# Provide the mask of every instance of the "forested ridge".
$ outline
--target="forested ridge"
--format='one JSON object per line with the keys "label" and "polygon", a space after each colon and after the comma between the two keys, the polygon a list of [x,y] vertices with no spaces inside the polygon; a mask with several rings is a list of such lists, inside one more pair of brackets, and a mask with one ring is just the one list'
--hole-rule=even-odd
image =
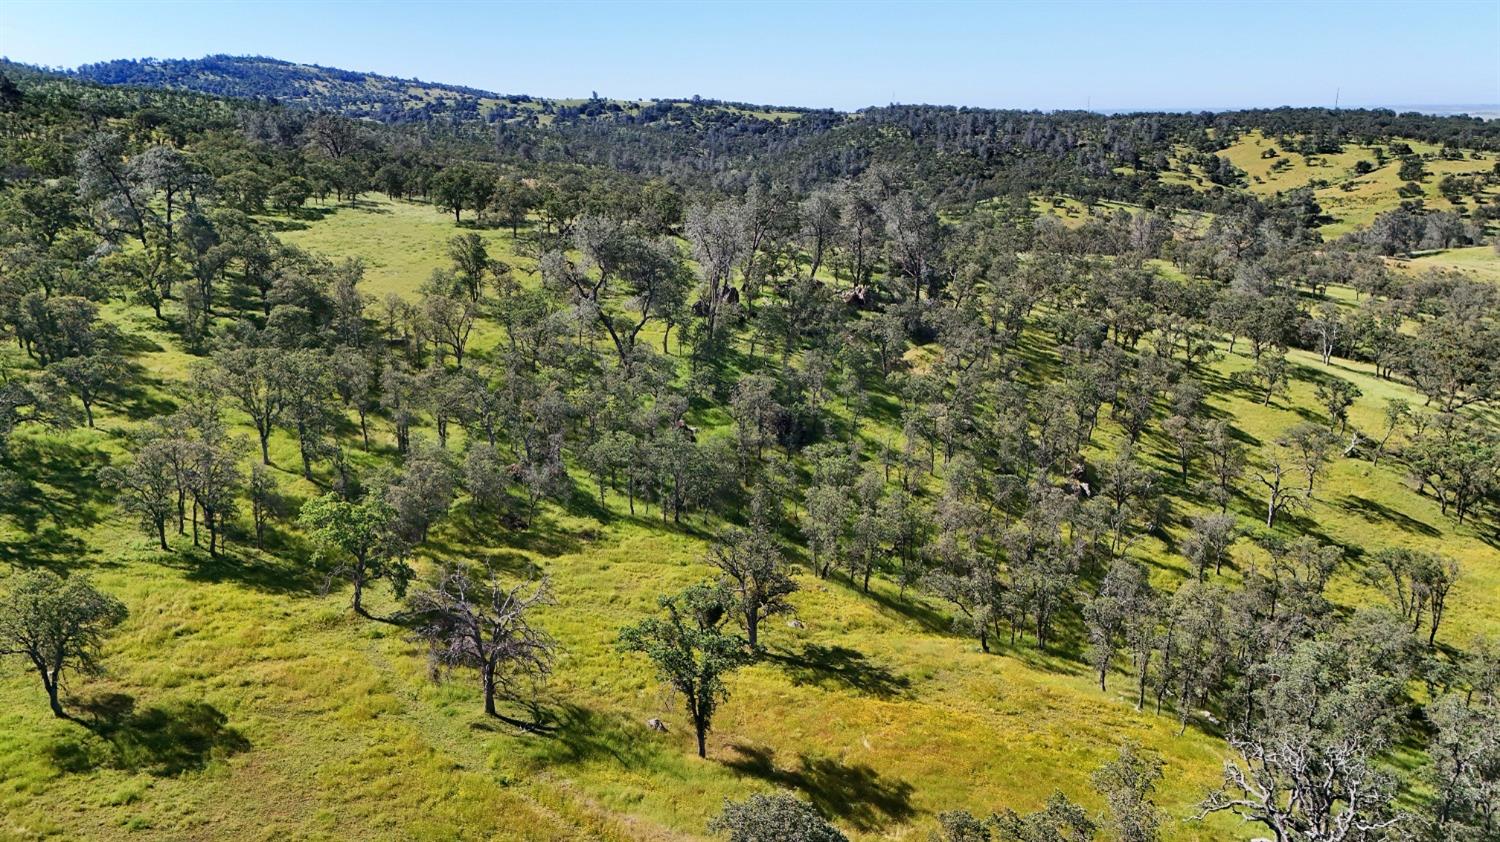
{"label": "forested ridge", "polygon": [[[216,837],[264,831],[336,838],[931,838],[945,842],[1072,839],[1489,840],[1500,834],[1500,429],[1499,124],[1458,117],[1315,109],[1109,116],[892,105],[848,114],[705,101],[555,103],[443,85],[413,107],[388,79],[266,60],[216,57],[197,62],[109,62],[65,75],[0,64],[0,656],[0,811],[15,838]],[[288,88],[332,78],[341,94]]]}

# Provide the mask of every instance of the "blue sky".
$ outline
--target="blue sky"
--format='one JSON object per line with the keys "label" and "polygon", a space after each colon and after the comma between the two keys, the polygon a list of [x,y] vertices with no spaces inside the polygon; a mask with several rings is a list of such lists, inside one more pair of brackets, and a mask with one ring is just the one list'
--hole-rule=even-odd
{"label": "blue sky", "polygon": [[1500,103],[1500,0],[1453,2],[1165,2],[696,3],[300,2],[68,2],[64,0],[0,0],[0,55],[58,67],[116,58],[253,54],[532,95],[637,98],[700,95],[719,99],[849,109],[892,102],[922,102],[994,107],[1129,109],[1332,104],[1336,90],[1344,106]]}

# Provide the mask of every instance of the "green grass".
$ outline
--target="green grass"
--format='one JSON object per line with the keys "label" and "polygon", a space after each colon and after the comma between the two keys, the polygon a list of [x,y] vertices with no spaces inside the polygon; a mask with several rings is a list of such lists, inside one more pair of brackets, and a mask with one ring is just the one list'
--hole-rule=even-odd
{"label": "green grass", "polygon": [[[377,300],[392,293],[415,298],[419,285],[435,270],[451,266],[446,243],[456,233],[452,214],[439,213],[428,205],[366,198],[353,207],[338,207],[326,218],[311,222],[300,222],[277,235],[284,241],[333,259],[358,258],[366,263],[366,274],[362,289]],[[492,258],[504,260],[519,268],[522,261],[515,257],[511,247],[512,239],[508,230],[489,228],[473,228],[485,239]],[[472,225],[474,221],[472,211],[463,216],[464,223]]]}
{"label": "green grass", "polygon": [[1429,252],[1412,258],[1393,261],[1398,269],[1413,275],[1430,270],[1455,271],[1468,276],[1472,279],[1500,283],[1500,254],[1490,245],[1485,245]]}
{"label": "green grass", "polygon": [[[1403,200],[1398,191],[1404,183],[1398,177],[1399,161],[1392,160],[1368,175],[1347,179],[1350,189],[1345,190],[1340,184],[1316,190],[1317,199],[1327,213],[1337,220],[1321,229],[1325,237],[1340,236],[1371,223],[1378,214],[1397,208]],[[1454,210],[1456,206],[1439,193],[1438,184],[1445,175],[1472,176],[1492,172],[1494,164],[1493,155],[1486,155],[1479,159],[1466,158],[1462,160],[1429,160],[1424,163],[1428,173],[1422,181],[1423,200],[1427,208],[1442,211]],[[1492,200],[1496,193],[1495,187],[1485,190],[1487,200]],[[1472,211],[1473,203],[1467,202],[1467,207]]]}
{"label": "green grass", "polygon": [[[1078,228],[1090,220],[1107,221],[1116,213],[1122,210],[1132,214],[1144,212],[1144,206],[1133,203],[1111,200],[1099,200],[1092,210],[1082,202],[1072,197],[1056,196],[1052,197],[1033,197],[1030,201],[1031,210],[1039,214],[1047,214],[1059,219],[1067,228]],[[1173,220],[1187,231],[1201,233],[1212,219],[1212,215],[1205,212],[1180,210],[1174,213]]]}
{"label": "green grass", "polygon": [[[1314,190],[1318,202],[1333,221],[1319,229],[1325,238],[1333,239],[1370,224],[1378,214],[1395,209],[1405,200],[1397,193],[1404,183],[1398,178],[1399,158],[1389,154],[1385,164],[1362,176],[1353,172],[1356,162],[1378,163],[1373,146],[1347,144],[1341,152],[1308,158],[1277,145],[1277,141],[1257,130],[1242,135],[1218,154],[1246,173],[1246,189],[1255,194],[1264,196],[1325,182]],[[1444,175],[1474,176],[1493,172],[1494,154],[1482,153],[1478,158],[1468,155],[1462,160],[1435,159],[1424,161],[1428,174],[1421,183],[1426,207],[1446,212],[1458,208],[1437,190]],[[1185,184],[1197,190],[1208,190],[1213,186],[1195,165],[1193,176],[1174,170],[1159,174],[1164,183]],[[1439,152],[1434,145],[1407,139],[1414,153],[1424,155]],[[1500,193],[1492,185],[1483,191],[1488,202]],[[1262,154],[1273,147],[1279,153],[1273,158],[1262,158]],[[1178,160],[1189,151],[1184,148],[1177,151]],[[1472,210],[1473,202],[1467,201],[1465,206]],[[1388,149],[1390,144],[1376,144]]]}
{"label": "green grass", "polygon": [[[1362,159],[1375,164],[1375,154],[1369,149],[1351,144],[1346,146],[1342,152],[1328,155],[1314,155],[1311,159],[1277,146],[1275,140],[1257,131],[1247,133],[1218,154],[1246,173],[1249,191],[1263,196],[1304,186],[1315,180],[1341,181],[1351,177],[1354,165]],[[1279,155],[1274,158],[1263,158],[1262,153],[1274,147]],[[1273,171],[1278,162],[1281,169]]]}
{"label": "green grass", "polygon": [[[281,528],[272,554],[232,544],[228,560],[211,561],[180,536],[166,555],[117,515],[95,479],[99,467],[125,450],[120,434],[169,400],[193,361],[140,308],[113,306],[108,316],[142,338],[145,385],[101,410],[101,430],[21,437],[49,497],[35,505],[36,530],[0,533],[0,551],[89,574],[128,605],[132,616],[108,645],[108,676],[73,680],[70,693],[116,723],[108,739],[51,719],[36,681],[11,663],[0,672],[0,839],[696,839],[724,799],[784,785],[817,802],[857,839],[923,839],[942,809],[1033,809],[1056,788],[1098,810],[1087,774],[1129,736],[1161,752],[1168,764],[1159,801],[1170,812],[1169,840],[1243,838],[1245,828],[1224,818],[1205,825],[1181,821],[1216,779],[1226,750],[1214,735],[1131,709],[1127,675],[1115,674],[1105,694],[1079,661],[1026,646],[984,656],[974,641],[951,633],[941,605],[878,580],[871,595],[803,574],[794,601],[805,630],[776,622],[763,633],[774,658],[735,675],[703,761],[694,756],[690,726],[643,661],[612,647],[618,628],[652,611],[656,595],[702,578],[705,522],[665,526],[654,509],[631,517],[615,496],[596,518],[585,485],[568,505],[550,505],[530,532],[473,524],[459,508],[436,532],[421,566],[451,559],[486,560],[515,575],[547,572],[560,600],[542,618],[564,649],[544,702],[561,725],[553,736],[523,735],[484,719],[472,675],[434,685],[421,649],[388,628],[352,618],[346,595],[310,569],[306,548]],[[1399,543],[1439,550],[1460,559],[1464,569],[1440,641],[1463,645],[1474,632],[1499,633],[1500,553],[1491,527],[1457,526],[1405,483],[1398,464],[1340,461],[1298,526],[1357,552]],[[368,261],[367,292],[409,295],[445,257],[452,219],[424,205],[375,201],[336,211],[285,238],[328,257],[360,256]],[[1224,381],[1215,381],[1211,406],[1255,440],[1268,442],[1309,413],[1317,377],[1343,376],[1365,391],[1351,414],[1356,426],[1375,428],[1383,397],[1421,398],[1357,365],[1293,353],[1298,369],[1291,398],[1265,407]],[[1134,546],[1160,586],[1175,587],[1187,571],[1163,542],[1147,538]],[[297,475],[294,443],[278,433],[272,447],[285,493],[301,500],[317,490]],[[1352,562],[1336,579],[1332,596],[1348,607],[1374,598],[1354,583]],[[1261,500],[1239,497],[1232,509],[1248,527],[1259,519]],[[1030,336],[1025,350],[1042,373],[1056,362]],[[486,231],[496,255],[512,259],[508,233]],[[1149,435],[1144,453],[1160,468],[1167,442]],[[1234,355],[1213,367],[1220,379],[1249,364]],[[383,429],[370,462],[388,458]],[[1114,445],[1107,423],[1095,459]],[[665,720],[668,734],[645,728],[650,716]],[[872,440],[894,434],[890,426],[873,425]],[[1197,505],[1180,499],[1182,522]]]}

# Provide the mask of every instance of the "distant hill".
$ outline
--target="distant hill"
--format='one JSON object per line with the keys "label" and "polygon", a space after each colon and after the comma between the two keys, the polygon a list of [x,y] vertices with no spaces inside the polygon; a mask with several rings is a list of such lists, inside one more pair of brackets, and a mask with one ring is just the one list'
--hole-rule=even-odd
{"label": "distant hill", "polygon": [[[1000,194],[1217,212],[1254,194],[1266,200],[1301,187],[1316,192],[1330,234],[1342,234],[1395,207],[1416,188],[1438,210],[1452,207],[1439,188],[1445,176],[1475,180],[1492,170],[1488,153],[1500,152],[1500,122],[1381,109],[1278,108],[1215,112],[1167,112],[1108,115],[1085,111],[1035,111],[895,104],[846,112],[777,107],[695,98],[646,100],[548,99],[258,57],[216,55],[200,59],[123,59],[58,71],[0,62],[0,70],[16,76],[59,74],[77,84],[164,90],[317,110],[408,129],[435,128],[442,141],[465,143],[477,158],[609,167],[613,171],[741,191],[757,179],[809,190],[880,166],[907,174],[945,206],[959,208]],[[1382,149],[1394,141],[1429,160],[1434,177],[1414,188],[1397,178],[1399,163]],[[1356,173],[1358,160],[1373,168]]]}
{"label": "distant hill", "polygon": [[[634,116],[649,107],[680,101],[668,100],[644,102],[597,99],[549,99],[520,94],[505,94],[468,87],[292,62],[261,56],[214,55],[199,59],[123,59],[84,65],[66,73],[72,77],[103,84],[178,89],[229,97],[271,100],[292,105],[389,123],[429,122],[436,120],[549,123],[555,118],[586,118],[615,115]],[[773,120],[791,120],[805,113],[805,109],[764,107],[740,103],[693,102],[717,107],[726,112]]]}
{"label": "distant hill", "polygon": [[199,59],[123,59],[84,65],[70,72],[75,77],[104,84],[176,88],[238,98],[259,98],[387,122],[427,121],[435,117],[507,117],[512,112],[537,110],[537,101],[528,96],[506,96],[478,89],[291,62],[260,56],[214,55]]}

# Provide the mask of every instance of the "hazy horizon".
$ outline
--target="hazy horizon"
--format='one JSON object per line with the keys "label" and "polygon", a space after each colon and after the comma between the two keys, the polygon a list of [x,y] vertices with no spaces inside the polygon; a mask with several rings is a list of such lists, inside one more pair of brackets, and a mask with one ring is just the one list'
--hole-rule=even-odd
{"label": "hazy horizon", "polygon": [[[66,66],[26,62],[7,55],[0,55],[0,60],[14,61],[54,72],[74,73],[86,66],[120,60],[146,62],[192,61],[225,55],[235,58],[254,58],[287,61],[297,65],[318,66],[326,69],[369,74],[423,83],[469,88],[501,95],[538,95],[528,91],[491,89],[462,80],[384,74],[367,68],[336,66],[323,63],[293,61],[277,55],[211,53],[197,56],[120,56]],[[1337,103],[1297,105],[1248,105],[1238,104],[1091,108],[1087,102],[1081,109],[1069,106],[1020,106],[998,105],[972,106],[948,102],[893,102],[889,103],[871,103],[853,108],[834,108],[835,111],[848,112],[887,105],[913,105],[1004,110],[1032,110],[1046,112],[1089,110],[1101,114],[1218,112],[1286,107],[1328,107]],[[1401,103],[1337,104],[1346,109],[1386,109],[1401,112],[1414,112],[1445,116],[1467,115],[1500,118],[1500,101],[1465,103]],[[733,100],[708,94],[697,94],[705,99],[746,104],[816,109],[820,107],[788,102]],[[581,100],[589,97],[576,94],[544,97],[559,100]],[[683,99],[688,98],[659,96],[625,99],[620,101],[648,101],[654,99]]]}
{"label": "hazy horizon", "polygon": [[639,4],[341,3],[113,3],[13,0],[0,7],[0,53],[20,62],[63,68],[117,59],[255,55],[340,69],[558,99],[599,96],[623,100],[690,97],[848,111],[891,103],[1048,110],[1184,111],[1326,106],[1496,110],[1500,100],[1500,2],[1387,3],[1357,8],[1341,3],[1258,4],[1223,3],[1207,16],[1174,3],[934,4],[643,3]]}

